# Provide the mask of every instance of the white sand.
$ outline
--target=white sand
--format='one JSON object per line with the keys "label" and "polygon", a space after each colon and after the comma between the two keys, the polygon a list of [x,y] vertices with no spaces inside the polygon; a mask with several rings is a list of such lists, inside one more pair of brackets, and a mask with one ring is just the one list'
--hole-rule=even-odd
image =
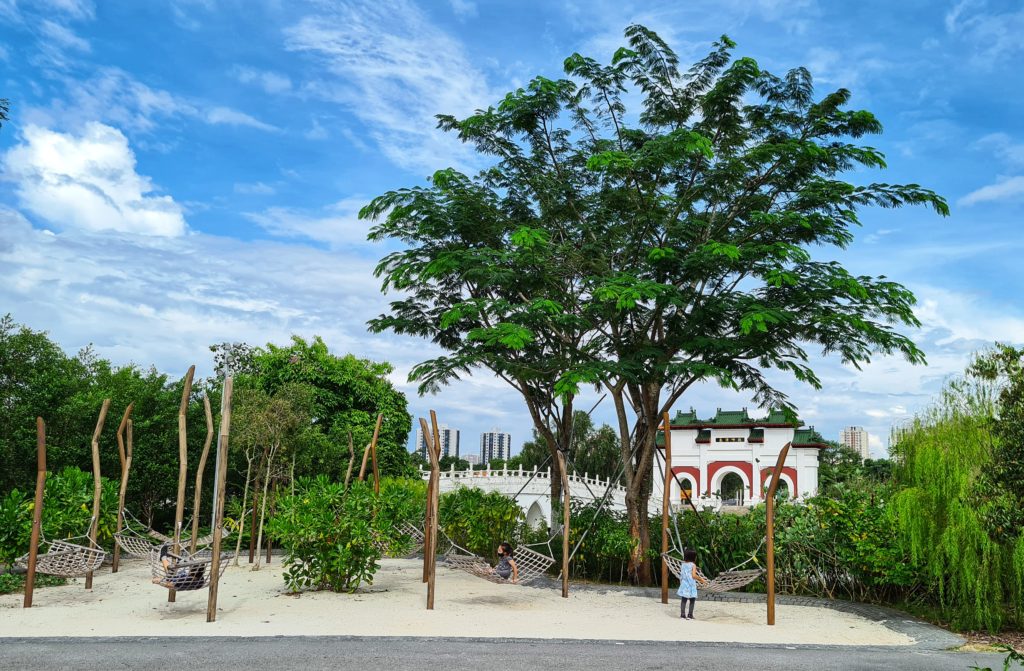
{"label": "white sand", "polygon": [[0,637],[81,636],[241,636],[322,635],[487,637],[705,641],[790,644],[909,645],[913,639],[858,616],[822,608],[778,606],[775,627],[765,625],[765,605],[698,601],[694,621],[679,620],[677,598],[663,606],[659,601],[618,592],[602,593],[571,589],[570,599],[562,599],[558,590],[494,584],[438,565],[435,611],[425,611],[426,586],[421,581],[422,563],[411,560],[385,560],[373,584],[352,595],[323,592],[288,595],[281,577],[281,565],[276,563],[253,573],[246,564],[228,569],[221,581],[218,622],[205,623],[207,591],[179,593],[175,604],[166,603],[166,590],[150,584],[148,569],[140,562],[127,563],[118,574],[97,573],[92,591],[84,591],[82,579],[64,586],[36,590],[32,609],[23,610],[21,594],[0,596]]}

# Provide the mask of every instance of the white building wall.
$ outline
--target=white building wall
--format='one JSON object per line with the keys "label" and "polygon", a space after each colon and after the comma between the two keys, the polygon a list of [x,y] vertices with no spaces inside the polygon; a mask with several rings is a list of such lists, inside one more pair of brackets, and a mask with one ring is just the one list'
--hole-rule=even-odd
{"label": "white building wall", "polygon": [[[698,469],[700,479],[699,490],[693,489],[694,504],[715,507],[722,504],[718,496],[722,480],[728,472],[737,473],[743,481],[745,503],[752,505],[763,501],[763,487],[768,483],[761,480],[762,469],[774,468],[782,447],[793,439],[794,428],[765,428],[763,442],[749,442],[750,428],[724,429],[711,428],[710,443],[697,443],[699,431],[695,429],[675,429],[671,430],[672,467],[689,467]],[[817,494],[818,457],[819,449],[814,447],[790,448],[784,466],[796,471],[795,487],[788,474],[780,475],[786,481],[792,497],[801,500]],[[664,486],[664,475],[658,459],[654,468],[652,502],[661,503]],[[751,478],[739,468],[728,466],[719,468],[713,478],[709,479],[710,464],[724,461],[741,462],[751,465]],[[674,477],[670,483],[670,502],[679,506],[681,491]],[[731,441],[720,441],[715,438],[734,439]],[[680,479],[688,476],[679,473]]]}

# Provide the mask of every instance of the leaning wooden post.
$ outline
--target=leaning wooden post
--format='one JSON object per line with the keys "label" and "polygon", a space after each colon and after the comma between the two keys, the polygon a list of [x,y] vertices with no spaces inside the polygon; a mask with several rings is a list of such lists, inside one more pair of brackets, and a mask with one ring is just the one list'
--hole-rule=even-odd
{"label": "leaning wooden post", "polygon": [[372,444],[368,442],[364,449],[358,479],[361,482],[365,480],[366,472],[369,462]]}
{"label": "leaning wooden post", "polygon": [[213,524],[212,559],[208,599],[207,622],[214,622],[216,617],[223,531],[223,519],[230,423],[231,419],[232,377],[225,379],[222,400],[220,434],[218,439],[215,471]]}
{"label": "leaning wooden post", "polygon": [[[102,489],[100,466],[99,439],[111,401],[111,399],[104,399],[91,442],[94,486],[93,509],[89,533],[90,542],[94,547],[97,542],[99,520]],[[92,589],[93,571],[86,574],[85,589]]]}
{"label": "leaning wooden post", "polygon": [[41,522],[46,474],[46,458],[45,425],[44,420],[38,416],[36,421],[37,435],[37,475],[29,553],[23,605],[24,609],[32,606],[39,540],[41,535]]}
{"label": "leaning wooden post", "polygon": [[347,490],[349,485],[354,463],[354,445],[351,431],[348,432],[349,453],[350,455],[344,483],[344,489]]}
{"label": "leaning wooden post", "polygon": [[767,493],[766,510],[766,535],[767,573],[766,577],[767,595],[767,625],[775,625],[775,582],[774,529],[775,495],[780,479],[785,460],[792,443],[788,442],[781,450],[774,468]]}
{"label": "leaning wooden post", "polygon": [[562,598],[568,598],[569,588],[569,557],[570,553],[569,546],[571,501],[569,487],[569,482],[564,454],[559,449],[556,453],[561,474],[563,497],[563,527],[562,550]]}
{"label": "leaning wooden post", "polygon": [[[174,532],[173,536],[172,553],[181,554],[181,534],[183,523],[185,490],[187,473],[187,413],[195,368],[194,364],[188,370],[185,376],[181,400],[179,407],[178,418],[179,472]],[[174,603],[176,598],[176,591],[172,587],[168,592],[168,603]]]}
{"label": "leaning wooden post", "polygon": [[427,583],[429,579],[429,559],[435,552],[429,531],[431,527],[433,492],[434,483],[433,478],[433,441],[426,419],[420,418],[421,431],[426,448],[428,463],[430,467],[430,474],[427,482],[426,505],[424,521],[424,557],[422,582]]}
{"label": "leaning wooden post", "polygon": [[197,547],[199,520],[201,508],[201,502],[202,480],[209,452],[214,434],[214,424],[212,411],[208,396],[204,394],[203,401],[207,427],[207,432],[196,474],[192,525],[191,529],[190,552],[194,553]]}
{"label": "leaning wooden post", "polygon": [[[130,403],[127,407],[117,430],[116,439],[121,466],[121,475],[115,534],[120,533],[123,529],[126,489],[131,460],[131,455],[127,452],[124,439],[124,435],[134,404]],[[115,541],[112,564],[112,573],[119,571],[120,547]]]}
{"label": "leaning wooden post", "polygon": [[375,494],[379,494],[380,490],[380,479],[377,458],[377,443],[383,419],[383,414],[378,414],[374,431],[371,442],[371,453],[372,467],[374,479],[374,490]]}
{"label": "leaning wooden post", "polygon": [[[664,463],[665,467],[663,489],[662,514],[662,551],[663,555],[669,552],[669,536],[668,529],[670,512],[672,472],[671,468],[671,434],[669,412],[664,412],[663,417],[664,449]],[[669,567],[663,556],[661,563],[661,603],[668,604],[669,580]]]}
{"label": "leaning wooden post", "polygon": [[436,549],[438,541],[439,494],[440,456],[440,440],[439,427],[435,410],[430,411],[433,441],[430,447],[431,461],[431,480],[433,485],[429,505],[431,514],[430,523],[431,551],[429,558],[429,567],[427,601],[427,609],[431,611],[434,607],[434,600],[436,577]]}

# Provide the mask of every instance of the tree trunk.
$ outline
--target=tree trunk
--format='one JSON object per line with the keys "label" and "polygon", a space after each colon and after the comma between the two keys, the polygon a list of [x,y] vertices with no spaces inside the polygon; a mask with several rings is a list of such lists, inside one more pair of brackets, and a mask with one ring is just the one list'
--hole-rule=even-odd
{"label": "tree trunk", "polygon": [[267,504],[269,485],[274,456],[277,450],[277,446],[273,446],[270,451],[266,463],[266,470],[263,477],[263,490],[261,500],[261,505],[256,546],[257,551],[255,564],[252,570],[259,570],[261,563],[261,554],[264,526]]}
{"label": "tree trunk", "polygon": [[237,531],[238,535],[236,541],[235,556],[233,562],[235,566],[239,566],[239,558],[243,534],[245,529],[246,507],[251,480],[252,463],[253,459],[247,456],[247,468],[244,488],[243,489],[243,496],[242,507]]}
{"label": "tree trunk", "polygon": [[647,555],[650,547],[650,531],[648,521],[648,505],[649,495],[642,487],[638,492],[631,488],[626,493],[627,515],[630,535],[636,542],[631,553],[627,573],[628,579],[632,584],[643,585],[652,585],[652,574],[651,563]]}

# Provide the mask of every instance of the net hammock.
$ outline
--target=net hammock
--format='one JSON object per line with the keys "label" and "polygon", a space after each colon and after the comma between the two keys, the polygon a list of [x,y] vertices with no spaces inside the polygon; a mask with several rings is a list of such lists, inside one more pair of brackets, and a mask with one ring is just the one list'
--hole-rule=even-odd
{"label": "net hammock", "polygon": [[[85,535],[66,539],[49,541],[44,538],[40,540],[47,545],[47,552],[37,554],[35,569],[37,573],[67,578],[84,577],[101,567],[107,553],[89,537],[94,519]],[[27,568],[29,555],[25,554],[15,560],[18,565]],[[77,543],[71,541],[83,541]]]}
{"label": "net hammock", "polygon": [[385,556],[392,557],[407,557],[418,553],[423,547],[425,540],[425,534],[418,528],[407,521],[396,525],[397,536],[390,539],[382,539],[374,542]]}
{"label": "net hammock", "polygon": [[[721,572],[713,579],[709,579],[698,569],[698,575],[707,582],[702,585],[698,583],[698,590],[713,593],[721,593],[741,588],[760,578],[764,574],[765,570],[759,567],[754,569],[739,570],[735,568]],[[661,558],[667,564],[670,571],[677,579],[681,578],[681,571],[682,559],[670,553],[662,553]]]}
{"label": "net hammock", "polygon": [[[123,553],[132,558],[143,559],[149,558],[152,550],[173,542],[173,538],[149,528],[125,508],[124,513],[124,520],[125,524],[122,531],[114,534],[115,541],[121,549]],[[205,547],[211,545],[213,538],[213,533],[201,537],[196,540],[197,547]],[[179,541],[181,545],[190,545],[191,541],[188,535],[183,535]],[[222,538],[228,538],[232,533],[233,527],[225,526]]]}
{"label": "net hammock", "polygon": [[[555,561],[553,557],[537,551],[526,545],[521,545],[515,550],[512,558],[517,567],[517,581],[513,583],[511,577],[505,578],[496,573],[494,569],[484,558],[469,551],[454,543],[442,530],[441,533],[449,547],[442,555],[442,560],[452,568],[489,581],[498,584],[528,584],[543,576]],[[547,545],[550,554],[550,537],[545,544],[534,545]]]}
{"label": "net hammock", "polygon": [[[168,545],[164,544],[151,549],[149,556],[152,575],[162,587],[179,591],[194,591],[209,587],[211,575],[214,569],[212,550],[204,549],[191,553],[184,549],[177,554],[167,551]],[[221,553],[217,575],[222,576],[227,566],[234,557],[234,553]]]}

